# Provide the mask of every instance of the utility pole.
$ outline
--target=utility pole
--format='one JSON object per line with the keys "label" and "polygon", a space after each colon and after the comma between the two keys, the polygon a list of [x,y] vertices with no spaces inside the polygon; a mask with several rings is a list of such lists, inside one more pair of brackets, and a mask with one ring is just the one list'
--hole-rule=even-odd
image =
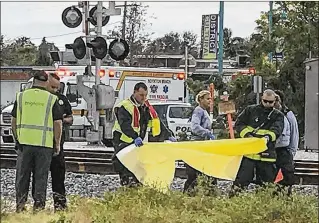
{"label": "utility pole", "polygon": [[123,21],[122,19],[122,39],[125,40],[126,23],[126,19],[127,7],[127,1],[125,1],[124,4]]}
{"label": "utility pole", "polygon": [[[90,30],[89,13],[89,1],[85,1],[84,3],[84,7],[83,8],[85,20],[84,21],[84,30],[83,30],[86,37],[85,36],[86,42],[86,44],[90,42],[89,36],[90,34]],[[90,75],[92,74],[91,63],[91,51],[88,47],[87,49],[86,57],[86,61],[87,67],[88,75]]]}
{"label": "utility pole", "polygon": [[224,15],[224,1],[220,1],[219,19],[219,47],[218,54],[218,67],[219,75],[223,75],[223,41],[223,37]]}
{"label": "utility pole", "polygon": [[[96,14],[97,20],[97,27],[96,32],[97,36],[101,36],[102,34],[102,17],[103,3],[102,1],[98,1]],[[100,83],[100,78],[99,73],[101,66],[101,59],[96,58],[96,64],[95,75],[96,73],[95,81],[95,85],[101,84]]]}
{"label": "utility pole", "polygon": [[[185,46],[185,80],[187,80],[188,76],[188,44],[186,41]],[[185,89],[186,93],[184,100],[185,103],[187,103],[189,99],[189,93],[186,85],[185,85]],[[184,83],[186,84],[186,82]]]}
{"label": "utility pole", "polygon": [[[269,11],[269,41],[271,41],[272,29],[273,23],[272,25],[273,21],[272,19],[273,17],[273,3],[271,0],[269,3],[269,8],[270,6]],[[271,64],[272,62],[272,52],[269,52],[269,60]]]}

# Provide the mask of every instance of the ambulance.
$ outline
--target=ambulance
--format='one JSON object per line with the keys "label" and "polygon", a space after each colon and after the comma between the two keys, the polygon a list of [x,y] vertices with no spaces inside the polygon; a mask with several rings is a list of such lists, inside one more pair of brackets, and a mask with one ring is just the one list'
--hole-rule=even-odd
{"label": "ambulance", "polygon": [[[101,66],[99,73],[101,83],[112,86],[115,90],[116,104],[120,101],[131,96],[133,92],[135,84],[139,82],[144,82],[148,88],[148,99],[158,112],[161,119],[166,126],[176,135],[180,132],[190,132],[190,128],[189,117],[185,114],[190,114],[192,110],[192,106],[185,102],[185,75],[184,70],[180,69],[154,68],[124,67]],[[85,132],[91,125],[83,113],[87,108],[86,102],[78,92],[76,80],[76,75],[88,75],[84,82],[85,86],[92,87],[95,85],[95,76],[87,73],[86,66],[60,66],[47,72],[55,72],[60,76],[61,80],[60,92],[66,96],[70,102],[73,112],[74,121],[69,133],[71,141],[81,141],[85,140]],[[31,78],[28,82],[21,86],[21,91],[32,86],[33,79]],[[8,134],[3,135],[1,131],[2,139],[7,138],[12,135],[10,131],[4,131]],[[8,106],[5,110],[6,115],[11,112],[13,106]],[[91,73],[95,75],[95,67],[92,67]],[[1,114],[1,123],[4,116],[5,114]]]}

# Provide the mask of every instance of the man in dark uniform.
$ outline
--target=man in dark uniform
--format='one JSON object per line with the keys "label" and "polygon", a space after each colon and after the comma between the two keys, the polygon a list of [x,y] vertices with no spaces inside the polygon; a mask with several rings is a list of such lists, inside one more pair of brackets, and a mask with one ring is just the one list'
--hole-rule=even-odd
{"label": "man in dark uniform", "polygon": [[62,125],[62,114],[59,109],[57,97],[46,90],[48,86],[48,74],[44,71],[34,71],[34,78],[33,87],[17,94],[17,98],[12,111],[12,129],[16,144],[16,148],[18,155],[17,160],[16,183],[16,211],[19,212],[25,210],[25,204],[27,200],[29,188],[31,172],[33,177],[32,184],[32,196],[34,200],[33,210],[37,211],[45,208],[48,176],[52,155],[60,153],[60,145]]}
{"label": "man in dark uniform", "polygon": [[50,166],[52,182],[52,187],[54,203],[54,208],[56,211],[64,209],[67,207],[66,202],[67,204],[65,193],[65,183],[64,185],[66,168],[65,165],[65,160],[64,156],[63,147],[65,139],[66,131],[66,127],[73,124],[72,108],[66,96],[65,96],[59,92],[60,84],[60,78],[54,73],[50,73],[49,84],[48,89],[51,93],[55,94],[58,98],[58,103],[60,107],[61,111],[63,115],[63,127],[60,146],[60,154],[52,158],[51,166]]}
{"label": "man in dark uniform", "polygon": [[276,156],[275,143],[278,137],[282,134],[284,126],[284,115],[278,110],[274,108],[276,97],[275,92],[269,89],[264,91],[261,102],[261,104],[248,106],[238,117],[235,125],[235,129],[241,138],[253,137],[264,138],[267,140],[267,150],[259,154],[253,154],[244,156],[236,178],[233,185],[233,189],[231,193],[231,196],[236,194],[236,191],[240,190],[248,186],[253,180],[256,171],[257,184],[262,185],[265,183],[273,183],[275,179],[276,169],[275,162],[276,164]]}
{"label": "man in dark uniform", "polygon": [[[143,141],[147,133],[147,130],[150,126],[153,137],[160,137],[158,138],[153,138],[153,141],[160,141],[162,129],[161,128],[161,123],[155,109],[151,106],[147,100],[148,89],[145,83],[140,82],[135,85],[133,93],[131,97],[120,102],[114,107],[114,111],[116,119],[113,129],[113,142],[115,153],[113,157],[113,163],[115,171],[119,173],[121,186],[135,186],[140,184],[136,178],[118,159],[116,155],[119,151],[132,144],[139,146],[143,146]],[[168,133],[166,136],[168,136],[170,141],[175,141],[177,140]]]}

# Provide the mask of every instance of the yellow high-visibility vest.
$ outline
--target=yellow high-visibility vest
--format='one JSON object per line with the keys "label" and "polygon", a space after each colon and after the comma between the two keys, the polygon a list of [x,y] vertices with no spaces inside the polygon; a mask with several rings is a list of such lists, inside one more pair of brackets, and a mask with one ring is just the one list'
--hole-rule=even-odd
{"label": "yellow high-visibility vest", "polygon": [[38,88],[31,88],[17,94],[17,121],[16,119],[17,127],[17,138],[20,144],[53,148],[53,142],[54,138],[53,129],[53,120],[52,109],[57,97],[49,92]]}
{"label": "yellow high-visibility vest", "polygon": [[[134,131],[139,135],[140,133],[140,127],[139,123],[140,119],[140,113],[137,106],[129,99],[125,99],[115,106],[114,109],[116,108],[120,108],[122,106],[128,111],[132,118],[132,122],[131,125]],[[154,112],[152,107],[152,111],[150,113],[152,119],[149,121],[148,126],[152,129],[152,133],[154,137],[160,134],[160,122],[154,109]],[[133,139],[123,133],[117,119],[116,118],[113,128],[113,134],[115,130],[116,131],[122,134],[120,140],[127,143],[132,143]],[[147,106],[149,106],[149,103],[146,103]]]}

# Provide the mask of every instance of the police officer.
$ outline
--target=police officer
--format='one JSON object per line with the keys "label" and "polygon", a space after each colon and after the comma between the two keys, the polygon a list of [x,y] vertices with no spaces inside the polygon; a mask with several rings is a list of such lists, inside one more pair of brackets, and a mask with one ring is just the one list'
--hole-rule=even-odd
{"label": "police officer", "polygon": [[65,96],[59,92],[60,86],[60,80],[59,76],[54,73],[50,73],[48,90],[54,94],[58,97],[58,103],[62,112],[63,116],[63,128],[60,145],[60,154],[54,157],[53,156],[50,168],[52,181],[52,187],[54,204],[54,208],[56,211],[65,209],[67,206],[66,204],[67,202],[65,194],[65,175],[66,169],[65,164],[65,160],[63,148],[66,132],[68,128],[65,128],[73,124],[72,108],[66,96]]}
{"label": "police officer", "polygon": [[299,140],[299,134],[297,121],[295,116],[292,111],[289,110],[287,106],[283,103],[284,96],[283,92],[277,90],[275,93],[277,94],[277,98],[275,106],[278,110],[282,111],[284,115],[285,126],[284,131],[281,137],[277,141],[276,146],[277,159],[276,163],[277,167],[277,171],[281,169],[283,175],[283,179],[278,183],[283,186],[278,188],[281,190],[286,190],[287,195],[290,196],[292,192],[292,187],[294,183],[294,162],[293,158],[298,148]]}
{"label": "police officer", "polygon": [[235,124],[235,129],[241,138],[252,137],[264,137],[267,141],[267,150],[259,154],[247,155],[244,156],[236,178],[233,185],[232,196],[237,191],[249,185],[253,180],[256,171],[257,184],[262,185],[265,183],[269,183],[274,182],[276,171],[276,165],[275,167],[276,158],[275,143],[278,137],[282,134],[284,126],[284,116],[280,111],[274,108],[276,98],[273,90],[268,89],[263,92],[261,104],[248,106],[238,117]]}
{"label": "police officer", "polygon": [[[216,138],[212,133],[212,124],[209,115],[207,111],[210,107],[211,99],[211,95],[209,91],[203,90],[196,95],[196,101],[198,105],[194,110],[192,114],[191,121],[191,126],[192,134],[191,139],[198,141],[209,140],[213,140]],[[199,175],[202,175],[200,171],[197,170],[186,164],[186,169],[187,179],[185,183],[183,192],[192,192],[197,184],[197,179]],[[216,178],[208,177],[211,183],[210,190],[212,186],[217,184]]]}
{"label": "police officer", "polygon": [[[161,124],[155,109],[151,106],[147,100],[148,89],[144,82],[140,82],[135,85],[133,93],[131,97],[122,101],[114,107],[114,113],[116,118],[115,123],[113,129],[113,142],[115,153],[113,157],[113,162],[115,171],[119,173],[120,178],[120,182],[122,186],[134,186],[139,185],[139,183],[135,176],[120,162],[116,156],[117,153],[129,145],[134,144],[137,146],[143,146],[143,140],[146,136],[148,127],[151,128],[152,135],[156,136],[160,135],[161,131]],[[174,137],[170,137],[170,141],[176,141]]]}
{"label": "police officer", "polygon": [[[33,210],[45,209],[48,174],[52,157],[60,152],[60,144],[62,128],[62,114],[59,108],[57,97],[46,90],[48,83],[48,74],[43,71],[35,71],[33,87],[17,94],[16,100],[12,112],[12,129],[18,151],[16,171],[16,212],[24,211],[29,189],[31,171],[34,179],[32,195],[34,200]],[[53,144],[55,141],[55,147]]]}

